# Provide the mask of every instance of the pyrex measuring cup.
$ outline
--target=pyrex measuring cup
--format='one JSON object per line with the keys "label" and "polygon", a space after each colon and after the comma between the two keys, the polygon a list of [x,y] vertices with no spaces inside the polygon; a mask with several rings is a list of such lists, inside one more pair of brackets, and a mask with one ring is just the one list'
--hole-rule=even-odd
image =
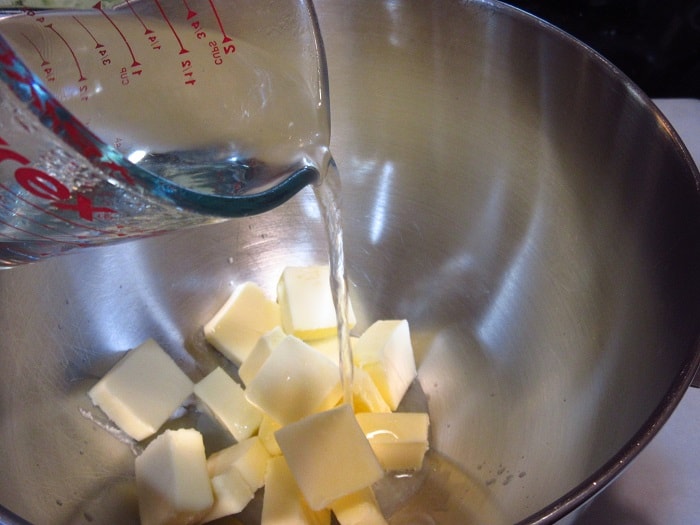
{"label": "pyrex measuring cup", "polygon": [[23,10],[3,14],[0,24],[0,266],[12,266],[87,246],[152,235],[174,229],[265,211],[283,202],[318,177],[327,156],[329,129],[325,60],[313,6],[306,0],[131,0],[110,9],[101,1],[88,10]]}

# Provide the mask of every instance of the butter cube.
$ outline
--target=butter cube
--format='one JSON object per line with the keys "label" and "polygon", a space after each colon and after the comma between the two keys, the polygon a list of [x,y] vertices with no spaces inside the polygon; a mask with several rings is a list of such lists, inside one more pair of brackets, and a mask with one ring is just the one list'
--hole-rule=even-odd
{"label": "butter cube", "polygon": [[326,509],[318,511],[313,511],[303,497],[283,455],[269,459],[265,480],[265,493],[262,510],[261,525],[330,525],[330,511]]}
{"label": "butter cube", "polygon": [[270,456],[260,441],[257,437],[251,437],[213,454],[207,460],[207,468],[214,494],[214,505],[203,521],[207,522],[242,511],[253,498],[256,490],[263,486],[267,462]]}
{"label": "butter cube", "polygon": [[214,316],[204,327],[205,339],[236,365],[240,365],[248,355],[262,335],[280,324],[280,314],[279,305],[268,298],[259,286],[251,282],[245,282],[236,287],[231,296]]}
{"label": "butter cube", "polygon": [[136,440],[143,440],[153,435],[193,391],[193,384],[161,347],[153,339],[149,339],[130,351],[87,393],[91,400],[98,407],[117,425],[127,434]]}
{"label": "butter cube", "polygon": [[278,326],[262,335],[248,356],[242,363],[238,371],[239,376],[245,385],[249,384],[260,368],[267,359],[272,351],[284,338],[286,333]]}
{"label": "butter cube", "polygon": [[[328,338],[337,333],[337,317],[330,284],[330,268],[325,266],[291,267],[285,268],[278,283],[277,290],[277,299],[280,306],[281,325],[285,332],[298,337],[303,340],[311,340]],[[351,303],[348,309],[348,321],[351,328],[356,322]]]}
{"label": "butter cube", "polygon": [[272,456],[277,456],[282,454],[278,444],[274,435],[274,433],[282,427],[281,425],[268,415],[264,414],[258,433],[258,437],[267,451]]}
{"label": "butter cube", "polygon": [[340,383],[339,368],[323,355],[294,336],[286,336],[273,350],[245,390],[248,401],[283,425],[296,421],[312,413],[321,411],[336,405],[342,394]]}
{"label": "butter cube", "polygon": [[230,468],[221,473],[211,478],[211,485],[214,496],[214,503],[211,509],[200,522],[205,523],[227,516],[241,512],[254,497],[254,492],[246,482],[240,472],[234,468]]}
{"label": "butter cube", "polygon": [[427,413],[359,413],[355,415],[360,427],[367,437],[372,448],[385,471],[417,470],[421,468],[424,456],[429,447],[428,438],[429,419]]}
{"label": "butter cube", "polygon": [[391,412],[391,409],[384,399],[374,382],[367,372],[363,369],[358,367],[354,367],[353,374],[352,392],[353,396],[353,405],[356,412]]}
{"label": "butter cube", "polygon": [[[305,341],[311,346],[323,354],[336,364],[339,364],[340,356],[340,345],[337,334],[330,337],[322,339]],[[351,349],[353,348],[359,338],[352,336],[350,338]]]}
{"label": "butter cube", "polygon": [[194,386],[194,392],[198,398],[202,400],[211,411],[215,417],[234,437],[238,441],[248,438],[256,432],[262,419],[262,414],[256,407],[249,403],[242,388],[221,368],[219,366]]}
{"label": "butter cube", "polygon": [[306,341],[308,344],[331,360],[334,364],[339,365],[339,342],[337,334],[331,336],[326,338]]}
{"label": "butter cube", "polygon": [[383,516],[379,507],[374,493],[370,487],[368,487],[359,491],[343,497],[332,503],[330,507],[340,525],[387,525],[387,522]]}
{"label": "butter cube", "polygon": [[167,430],[153,440],[135,460],[135,472],[139,511],[142,525],[174,525],[195,523],[206,515],[214,501],[207,472],[205,452],[202,435],[194,429],[181,429],[179,430]]}
{"label": "butter cube", "polygon": [[404,395],[417,374],[413,350],[411,342],[408,322],[404,320],[382,320],[374,323],[361,335],[353,350],[353,357],[355,364],[365,370],[372,378],[385,400],[392,410],[396,410]]}
{"label": "butter cube", "polygon": [[263,486],[266,468],[270,455],[267,451],[258,437],[254,436],[217,452],[211,455],[207,460],[207,467],[208,473],[211,478],[223,473],[232,468],[237,470],[253,492]]}
{"label": "butter cube", "polygon": [[358,491],[373,484],[383,476],[383,471],[354,415],[350,406],[342,405],[336,408],[309,416],[301,420],[283,427],[275,433],[277,441],[300,489],[310,507],[315,510],[326,508],[333,502],[344,496]]}

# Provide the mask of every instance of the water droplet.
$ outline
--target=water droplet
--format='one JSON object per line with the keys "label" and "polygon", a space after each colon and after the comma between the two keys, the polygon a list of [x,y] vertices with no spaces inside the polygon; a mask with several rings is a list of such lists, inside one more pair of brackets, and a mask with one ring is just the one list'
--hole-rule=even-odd
{"label": "water droplet", "polygon": [[234,263],[234,259],[233,257],[229,257],[228,256],[227,261],[229,264],[233,264]]}

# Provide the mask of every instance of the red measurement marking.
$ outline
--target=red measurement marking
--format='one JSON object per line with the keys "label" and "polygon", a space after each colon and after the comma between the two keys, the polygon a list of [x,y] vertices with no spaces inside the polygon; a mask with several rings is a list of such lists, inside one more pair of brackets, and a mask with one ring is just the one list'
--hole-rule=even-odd
{"label": "red measurement marking", "polygon": [[[76,246],[80,246],[84,243],[72,242],[54,238],[39,234],[35,232],[29,231],[19,227],[16,225],[8,223],[4,221],[0,221],[0,224],[3,224],[11,228],[16,231],[24,234],[28,237],[50,241],[54,243],[64,244]],[[21,240],[14,237],[6,236],[8,238],[15,240]],[[20,239],[25,241],[26,239]]]}
{"label": "red measurement marking", "polygon": [[22,35],[29,43],[35,50],[37,54],[42,61],[41,66],[42,67],[49,65],[50,63],[43,55],[38,47],[28,36],[23,33],[22,34]]}
{"label": "red measurement marking", "polygon": [[[9,143],[0,136],[0,162],[16,163],[20,165],[14,172],[14,179],[22,188],[35,197],[49,202],[54,206],[60,209],[73,210],[77,211],[80,217],[89,221],[93,221],[95,213],[117,213],[110,208],[94,206],[92,199],[76,191],[73,191],[54,176],[31,166],[31,161],[18,152],[12,149]],[[3,184],[0,184],[0,188],[19,199],[33,205]],[[40,207],[33,206],[45,213],[50,213]],[[66,220],[60,216],[60,220]]]}
{"label": "red measurement marking", "polygon": [[[24,198],[17,193],[13,191],[7,186],[3,184],[0,184],[0,189],[13,196],[18,200],[29,206],[61,221],[69,225],[86,230],[97,232],[97,233],[108,234],[112,233],[111,231],[98,228],[83,223],[79,223],[75,221],[68,219],[61,215],[52,212]],[[113,209],[112,213],[116,213]]]}
{"label": "red measurement marking", "polygon": [[114,28],[117,32],[127,48],[130,55],[132,59],[131,67],[136,67],[141,65],[139,61],[136,58],[132,48],[125,36],[116,24],[112,19],[106,12],[102,7],[102,3],[101,1],[92,6],[97,9],[109,22]]}
{"label": "red measurement marking", "polygon": [[197,16],[197,13],[191,9],[189,5],[188,4],[187,0],[183,0],[183,2],[187,10],[187,20],[189,20]]}
{"label": "red measurement marking", "polygon": [[[12,207],[4,205],[0,205],[0,207],[12,213],[13,217],[17,218],[42,229],[57,232],[63,234],[64,232],[60,229],[48,224],[43,223],[25,215],[23,215],[17,212],[16,207]],[[24,232],[25,231],[20,229],[15,225],[2,221],[2,223],[16,230]],[[47,239],[53,240],[55,238],[45,237],[35,232],[25,232],[34,235],[40,236]],[[57,241],[59,242],[67,242],[69,241]],[[74,243],[68,243],[71,244],[76,244]]]}
{"label": "red measurement marking", "polygon": [[177,41],[180,48],[179,54],[181,55],[190,52],[185,48],[184,48],[183,44],[177,32],[172,25],[159,0],[154,0],[155,3],[163,18],[166,22]]}
{"label": "red measurement marking", "polygon": [[148,35],[153,33],[154,31],[147,26],[142,19],[136,12],[131,4],[130,0],[126,0],[127,5],[144,29],[145,30],[144,35]]}
{"label": "red measurement marking", "polygon": [[233,40],[227,35],[220,16],[217,9],[214,4],[213,0],[208,0],[215,17],[223,38],[222,43],[227,43]]}
{"label": "red measurement marking", "polygon": [[94,34],[76,17],[74,15],[72,18],[85,30],[95,43],[95,49],[99,49],[104,47],[104,45],[98,41]]}
{"label": "red measurement marking", "polygon": [[64,44],[71,54],[76,67],[79,73],[79,82],[83,82],[87,80],[83,73],[80,63],[74,51],[70,45],[64,37],[54,28],[52,23],[48,23],[45,27],[49,29],[57,35],[58,37]]}

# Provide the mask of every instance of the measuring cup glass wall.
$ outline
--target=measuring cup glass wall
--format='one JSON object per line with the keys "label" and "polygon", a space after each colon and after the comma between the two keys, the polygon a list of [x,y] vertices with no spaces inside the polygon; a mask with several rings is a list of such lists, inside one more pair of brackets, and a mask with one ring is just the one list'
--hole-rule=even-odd
{"label": "measuring cup glass wall", "polygon": [[35,260],[83,246],[149,235],[198,224],[261,212],[277,205],[320,176],[328,159],[329,123],[325,59],[313,8],[307,1],[197,0],[136,0],[108,10],[99,2],[90,10],[23,10],[0,20],[0,232],[0,265],[12,265]]}

